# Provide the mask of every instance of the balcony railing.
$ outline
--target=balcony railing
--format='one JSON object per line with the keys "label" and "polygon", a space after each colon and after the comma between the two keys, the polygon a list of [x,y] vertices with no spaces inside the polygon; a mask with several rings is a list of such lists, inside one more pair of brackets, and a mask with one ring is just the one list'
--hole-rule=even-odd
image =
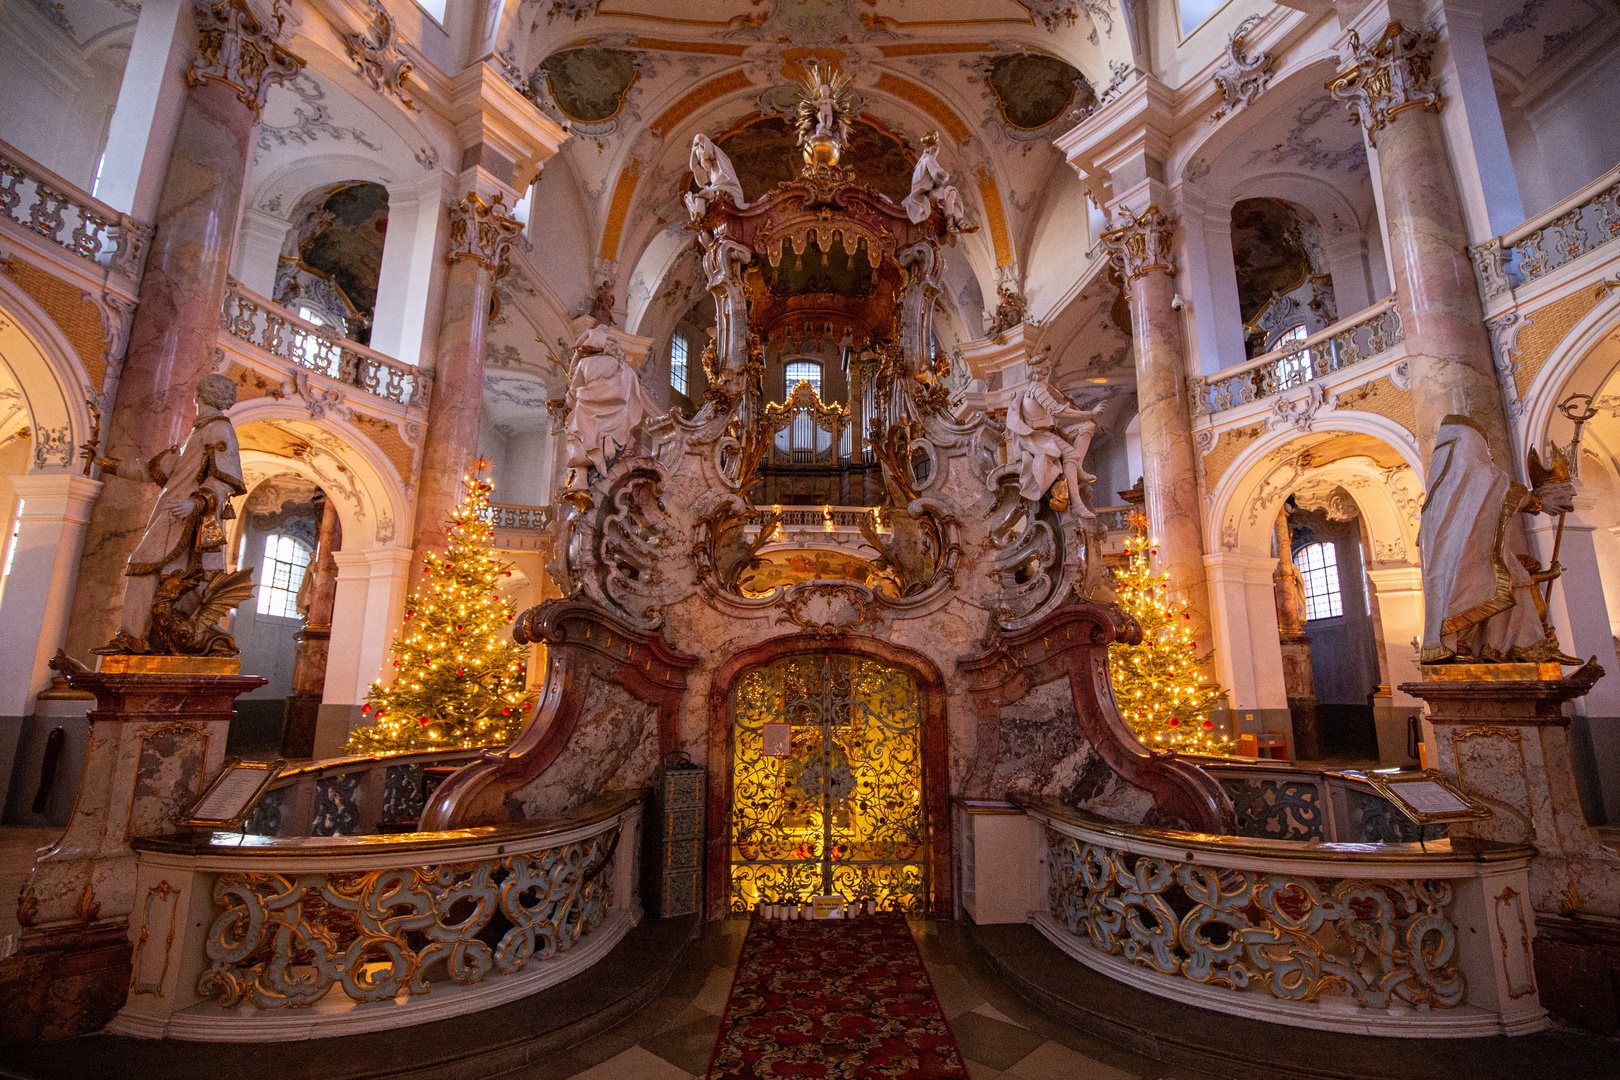
{"label": "balcony railing", "polygon": [[1583,189],[1512,231],[1468,249],[1478,276],[1481,295],[1488,300],[1541,277],[1620,237],[1620,165]]}
{"label": "balcony railing", "polygon": [[0,141],[0,214],[69,252],[132,281],[139,279],[153,228],[111,208],[36,163],[6,143]]}
{"label": "balcony railing", "polygon": [[232,336],[287,361],[407,407],[426,409],[431,379],[430,373],[400,362],[342,337],[335,328],[317,325],[233,282],[229,291],[222,316],[221,328]]}
{"label": "balcony railing", "polygon": [[551,508],[547,506],[540,506],[494,503],[489,504],[491,526],[496,529],[530,531],[540,531],[548,527],[551,521]]}
{"label": "balcony railing", "polygon": [[1404,341],[1401,322],[1392,297],[1331,325],[1301,341],[1263,355],[1238,368],[1214,374],[1203,381],[1202,391],[1194,395],[1194,408],[1201,413],[1218,413],[1287,391],[1381,354]]}

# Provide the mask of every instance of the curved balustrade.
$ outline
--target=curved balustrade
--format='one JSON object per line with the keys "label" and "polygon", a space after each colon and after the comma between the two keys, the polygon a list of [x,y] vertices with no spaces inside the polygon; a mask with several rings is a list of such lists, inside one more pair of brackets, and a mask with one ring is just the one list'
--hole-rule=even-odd
{"label": "curved balustrade", "polygon": [[1400,319],[1392,296],[1371,307],[1331,325],[1301,341],[1255,358],[1239,368],[1223,371],[1203,379],[1193,394],[1194,409],[1202,413],[1218,413],[1277,395],[1386,352],[1404,340]]}
{"label": "curved balustrade", "polygon": [[1620,236],[1620,167],[1616,167],[1578,192],[1515,229],[1469,249],[1482,295],[1488,300],[1546,275]]}
{"label": "curved balustrade", "polygon": [[1113,822],[1043,798],[1011,796],[1030,819],[1028,856],[1043,866],[1031,879],[1034,925],[1069,955],[1114,979],[1199,1007],[1296,1026],[1388,1036],[1456,1037],[1537,1031],[1547,1022],[1536,993],[1529,944],[1535,932],[1526,871],[1534,850],[1528,846],[1442,840],[1419,845],[1309,844],[1164,830]]}
{"label": "curved balustrade", "polygon": [[69,252],[134,281],[140,277],[153,229],[145,224],[102,203],[6,144],[0,141],[0,214]]}
{"label": "curved balustrade", "polygon": [[489,507],[489,523],[495,529],[527,531],[540,531],[549,527],[552,519],[552,509],[548,506],[509,504],[490,502]]}
{"label": "curved balustrade", "polygon": [[221,326],[230,335],[282,359],[409,408],[426,409],[431,382],[431,373],[388,357],[342,337],[335,327],[319,326],[250,291],[233,281],[225,302]]}
{"label": "curved balustrade", "polygon": [[571,812],[539,821],[398,836],[277,839],[222,833],[137,840],[136,906],[130,922],[134,972],[129,1000],[107,1029],[116,1034],[208,1041],[280,1041],[395,1028],[480,1010],[536,992],[585,970],[608,952],[642,916],[634,869],[645,789],[603,796]]}

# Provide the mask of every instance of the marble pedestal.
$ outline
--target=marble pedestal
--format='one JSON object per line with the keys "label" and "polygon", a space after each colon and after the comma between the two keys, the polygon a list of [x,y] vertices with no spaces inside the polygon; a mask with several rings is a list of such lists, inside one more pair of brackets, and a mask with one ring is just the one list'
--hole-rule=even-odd
{"label": "marble pedestal", "polygon": [[123,1003],[130,977],[127,925],[134,901],[136,858],[130,839],[176,832],[176,819],[200,796],[207,778],[221,766],[235,697],[265,684],[261,677],[205,672],[216,660],[190,661],[191,672],[92,672],[60,653],[52,665],[67,675],[71,687],[95,693],[97,706],[88,714],[89,732],[74,810],[60,840],[39,856],[17,903],[22,935],[20,952],[0,963],[0,1040],[58,1038],[99,1029]]}
{"label": "marble pedestal", "polygon": [[1451,835],[1532,844],[1538,852],[1529,869],[1530,898],[1537,922],[1536,971],[1543,1002],[1556,1017],[1599,1027],[1615,1025],[1615,985],[1620,985],[1620,853],[1600,843],[1587,825],[1578,797],[1568,740],[1569,718],[1562,713],[1563,703],[1587,693],[1604,671],[1592,663],[1565,678],[1490,680],[1492,664],[1473,669],[1443,668],[1435,674],[1463,674],[1464,679],[1432,679],[1400,685],[1401,690],[1428,702],[1437,751],[1433,766],[1454,779],[1464,791],[1493,809],[1490,820],[1451,824]]}

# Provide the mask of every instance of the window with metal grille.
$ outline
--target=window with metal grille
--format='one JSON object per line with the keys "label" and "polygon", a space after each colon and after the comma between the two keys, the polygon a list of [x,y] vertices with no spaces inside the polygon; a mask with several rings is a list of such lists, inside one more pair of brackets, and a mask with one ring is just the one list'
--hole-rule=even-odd
{"label": "window with metal grille", "polygon": [[284,618],[298,618],[297,597],[313,552],[308,547],[291,536],[277,533],[266,537],[263,561],[260,568],[256,610],[258,614]]}
{"label": "window with metal grille", "polygon": [[787,393],[791,394],[793,390],[800,381],[808,381],[819,397],[822,389],[822,364],[810,361],[793,361],[786,365],[786,381]]}
{"label": "window with metal grille", "polygon": [[670,355],[670,384],[672,389],[681,394],[687,394],[689,383],[688,374],[689,346],[686,337],[679,332],[672,337]]}
{"label": "window with metal grille", "polygon": [[1293,558],[1303,578],[1307,621],[1343,615],[1341,587],[1334,543],[1322,542],[1303,547]]}

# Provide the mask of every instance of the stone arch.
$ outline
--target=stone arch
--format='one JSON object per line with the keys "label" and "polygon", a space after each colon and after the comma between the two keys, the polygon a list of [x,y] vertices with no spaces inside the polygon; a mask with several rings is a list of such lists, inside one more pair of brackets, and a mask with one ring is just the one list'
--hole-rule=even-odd
{"label": "stone arch", "polygon": [[34,444],[27,471],[31,473],[69,472],[77,468],[78,445],[89,438],[91,423],[87,399],[95,393],[83,364],[59,327],[10,279],[0,274],[0,371],[26,410]]}
{"label": "stone arch", "polygon": [[[1611,290],[1587,311],[1551,349],[1535,373],[1519,404],[1519,431],[1524,448],[1542,447],[1549,438],[1567,445],[1573,434],[1573,425],[1557,411],[1558,403],[1574,392],[1597,394],[1620,366],[1620,291]],[[1535,323],[1525,320],[1516,327],[1520,332]],[[1508,359],[1515,358],[1510,349]]]}
{"label": "stone arch", "polygon": [[847,632],[823,640],[798,633],[770,639],[735,652],[710,675],[707,744],[709,748],[708,841],[705,910],[709,918],[722,917],[729,908],[734,703],[734,692],[743,675],[794,654],[827,652],[859,657],[906,670],[916,681],[922,704],[923,741],[924,813],[928,831],[928,876],[933,895],[933,911],[950,911],[952,906],[951,827],[948,806],[950,784],[948,766],[947,692],[943,674],[927,655],[875,637]]}
{"label": "stone arch", "polygon": [[276,473],[292,472],[322,487],[337,509],[348,552],[406,546],[414,510],[403,481],[381,451],[355,427],[334,417],[312,418],[307,410],[257,397],[237,405],[230,413],[241,443],[245,482],[250,486]]}

